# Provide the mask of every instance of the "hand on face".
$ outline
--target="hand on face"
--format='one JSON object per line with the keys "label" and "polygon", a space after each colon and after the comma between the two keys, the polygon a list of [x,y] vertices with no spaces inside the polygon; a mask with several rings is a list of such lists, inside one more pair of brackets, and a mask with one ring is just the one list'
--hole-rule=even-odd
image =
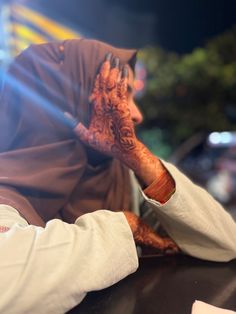
{"label": "hand on face", "polygon": [[[158,158],[151,153],[145,145],[138,140],[135,134],[134,123],[134,115],[136,123],[141,123],[142,117],[138,110],[134,111],[134,104],[131,100],[128,91],[128,70],[127,66],[123,67],[121,71],[119,68],[119,59],[115,57],[115,66],[111,67],[111,54],[109,54],[102,66],[95,80],[94,88],[90,98],[92,105],[92,114],[89,127],[87,129],[81,122],[74,127],[74,131],[81,141],[89,147],[105,155],[117,158],[128,167],[133,170],[144,186],[148,186],[166,171]],[[131,115],[130,107],[132,111]]]}
{"label": "hand on face", "polygon": [[93,110],[88,130],[83,124],[79,123],[74,130],[80,139],[87,145],[103,153],[117,158],[123,160],[127,154],[137,148],[138,142],[135,134],[134,127],[130,111],[128,100],[128,69],[125,65],[120,71],[119,66],[119,59],[115,57],[115,66],[111,67],[111,54],[109,54],[103,64],[96,78],[93,91],[90,97],[90,100],[93,106]]}

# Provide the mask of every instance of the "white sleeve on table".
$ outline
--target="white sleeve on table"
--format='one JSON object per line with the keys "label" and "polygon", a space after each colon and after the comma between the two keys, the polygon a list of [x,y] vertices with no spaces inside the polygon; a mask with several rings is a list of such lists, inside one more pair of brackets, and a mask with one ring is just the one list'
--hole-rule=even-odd
{"label": "white sleeve on table", "polygon": [[77,219],[75,224],[68,224],[56,219],[48,222],[45,228],[28,225],[15,209],[6,205],[0,205],[0,224],[12,228],[8,231],[0,234],[0,249],[1,253],[0,266],[0,289],[1,293],[0,304],[0,314],[35,313],[64,313],[81,302],[88,291],[103,289],[115,283],[136,270],[138,266],[137,254],[131,230],[123,214],[102,210],[84,215]]}
{"label": "white sleeve on table", "polygon": [[206,191],[202,188],[196,185],[190,180],[173,165],[164,161],[163,163],[174,179],[176,184],[176,191],[168,201],[162,205],[156,201],[148,198],[143,192],[144,197],[155,211],[160,221],[168,233],[185,253],[203,259],[215,261],[227,261],[236,258],[236,223],[229,213]]}

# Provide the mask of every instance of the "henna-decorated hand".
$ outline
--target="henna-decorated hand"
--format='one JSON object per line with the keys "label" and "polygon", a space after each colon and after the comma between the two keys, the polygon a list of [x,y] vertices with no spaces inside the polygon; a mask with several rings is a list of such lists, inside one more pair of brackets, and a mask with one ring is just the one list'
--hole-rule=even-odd
{"label": "henna-decorated hand", "polygon": [[75,134],[87,145],[105,154],[109,155],[118,159],[131,169],[140,179],[144,186],[148,186],[154,181],[164,175],[169,175],[158,158],[151,153],[144,144],[139,141],[136,136],[129,106],[129,101],[127,89],[128,81],[128,70],[127,66],[123,67],[122,71],[119,70],[119,59],[115,57],[115,66],[111,68],[111,54],[109,54],[103,64],[96,78],[93,91],[90,100],[93,106],[93,109],[89,128],[86,128],[82,123],[78,123],[74,128]]}
{"label": "henna-decorated hand", "polygon": [[136,215],[134,213],[127,211],[123,211],[124,214],[132,231],[135,242],[136,243],[142,245],[140,246],[144,246],[156,249],[160,252],[162,253],[171,254],[176,254],[180,252],[179,248],[178,247],[174,242],[173,240],[167,237],[166,238],[162,238],[154,231],[144,222]]}
{"label": "henna-decorated hand", "polygon": [[124,162],[125,157],[130,151],[135,149],[138,143],[137,139],[135,135],[133,122],[132,120],[128,103],[127,87],[128,81],[128,68],[125,66],[120,72],[119,67],[119,59],[115,57],[115,66],[111,68],[111,54],[109,54],[103,64],[96,78],[94,88],[90,100],[93,105],[93,110],[89,127],[88,129],[79,122],[74,131],[84,143],[97,150],[103,153],[120,159]]}

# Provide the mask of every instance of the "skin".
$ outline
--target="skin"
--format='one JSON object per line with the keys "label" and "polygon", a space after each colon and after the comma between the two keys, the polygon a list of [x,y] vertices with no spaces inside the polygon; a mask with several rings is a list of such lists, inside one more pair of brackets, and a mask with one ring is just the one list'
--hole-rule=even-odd
{"label": "skin", "polygon": [[172,239],[168,237],[162,238],[139,217],[133,213],[128,211],[123,212],[128,222],[133,234],[134,239],[136,244],[138,244],[142,247],[147,247],[151,248],[156,249],[156,253],[160,252],[161,253],[169,254],[170,255],[175,254],[179,252],[179,250],[177,246]]}
{"label": "skin", "polygon": [[152,182],[161,177],[166,171],[159,159],[150,152],[146,146],[137,139],[135,132],[134,125],[140,124],[143,119],[142,115],[134,101],[133,94],[133,75],[131,70],[126,71],[131,73],[128,80],[128,73],[124,75],[125,70],[120,71],[118,67],[111,68],[110,61],[106,60],[103,64],[99,73],[96,78],[93,91],[90,100],[93,104],[94,108],[89,127],[87,130],[80,122],[75,128],[74,131],[79,138],[88,146],[104,154],[118,159],[132,170],[139,178],[145,187],[149,186]]}
{"label": "skin", "polygon": [[1,226],[0,224],[0,233],[2,233],[7,232],[10,228],[5,226]]}
{"label": "skin", "polygon": [[[104,61],[95,80],[93,92],[90,97],[90,101],[93,105],[93,110],[90,123],[89,128],[80,123],[75,127],[74,132],[86,146],[99,152],[104,155],[119,159],[123,163],[129,168],[132,169],[144,187],[148,186],[164,174],[170,176],[159,159],[150,152],[146,146],[137,139],[135,132],[135,125],[139,124],[143,121],[143,117],[134,100],[134,87],[133,89],[134,78],[133,71],[127,65],[120,70],[118,57],[115,60],[115,67],[111,67],[111,56]],[[178,249],[175,243],[169,238],[162,239],[138,217],[133,213],[124,211],[124,213],[133,233],[135,241],[140,244],[153,247],[162,251],[177,252]]]}

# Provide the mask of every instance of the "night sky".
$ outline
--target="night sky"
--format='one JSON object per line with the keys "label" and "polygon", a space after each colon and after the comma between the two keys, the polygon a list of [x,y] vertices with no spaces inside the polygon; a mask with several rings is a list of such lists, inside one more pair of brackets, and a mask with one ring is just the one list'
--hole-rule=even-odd
{"label": "night sky", "polygon": [[207,40],[226,30],[230,29],[236,22],[236,0],[161,0],[144,0],[142,1],[134,0],[51,0],[46,2],[43,0],[31,0],[28,4],[35,6],[44,13],[81,31],[88,37],[100,39],[119,46],[139,48],[150,44],[159,45],[169,50],[182,53],[189,52],[194,48],[198,46],[203,46]]}
{"label": "night sky", "polygon": [[172,50],[176,50],[180,52],[184,52],[191,51],[194,47],[204,45],[207,40],[226,30],[231,28],[236,22],[236,0],[188,0],[190,1],[181,0],[175,1],[166,0],[154,6],[158,22],[156,30],[156,38],[160,37],[160,40],[163,46]]}

